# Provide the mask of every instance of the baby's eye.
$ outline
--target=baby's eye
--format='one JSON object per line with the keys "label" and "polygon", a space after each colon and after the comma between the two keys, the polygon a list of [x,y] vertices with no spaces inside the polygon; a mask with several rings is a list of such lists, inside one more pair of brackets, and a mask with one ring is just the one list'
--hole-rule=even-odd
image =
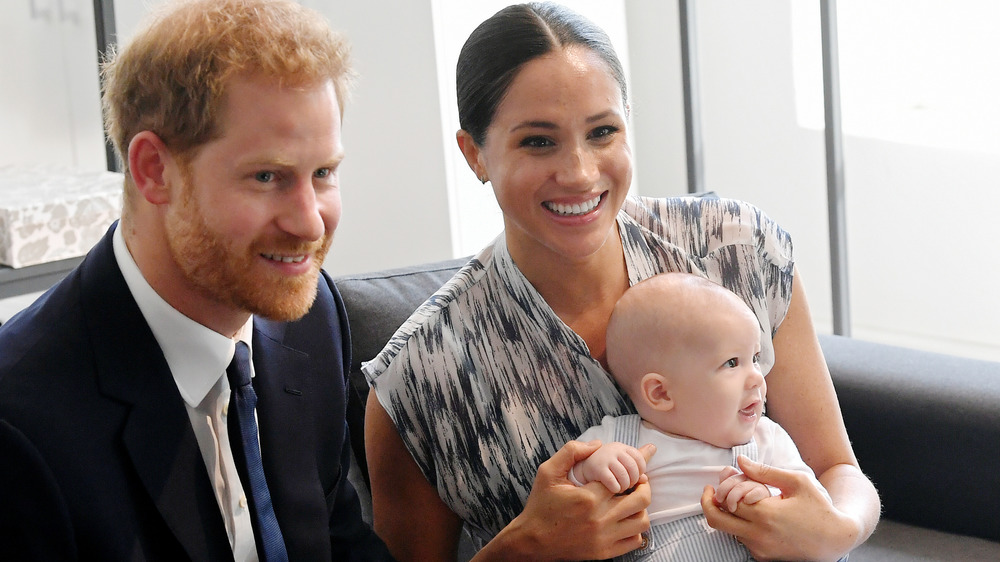
{"label": "baby's eye", "polygon": [[263,171],[255,173],[255,179],[262,183],[268,183],[274,180],[276,175],[274,172],[268,171]]}
{"label": "baby's eye", "polygon": [[735,368],[739,366],[739,359],[735,357],[726,361],[725,365],[730,368]]}
{"label": "baby's eye", "polygon": [[549,139],[545,137],[537,136],[529,137],[522,140],[520,144],[522,147],[537,148],[545,148],[553,145],[554,143]]}
{"label": "baby's eye", "polygon": [[760,356],[760,352],[758,352],[754,354],[753,359],[753,363],[759,363]]}

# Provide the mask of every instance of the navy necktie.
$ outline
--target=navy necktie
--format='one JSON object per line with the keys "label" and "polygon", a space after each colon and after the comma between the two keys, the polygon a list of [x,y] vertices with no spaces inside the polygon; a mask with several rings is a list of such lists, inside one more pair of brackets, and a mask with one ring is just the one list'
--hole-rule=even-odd
{"label": "navy necktie", "polygon": [[259,558],[264,561],[287,561],[288,557],[283,538],[273,508],[262,465],[256,420],[254,413],[257,400],[251,381],[249,349],[246,343],[237,341],[235,354],[227,370],[231,391],[228,421],[230,439],[239,474],[250,499],[251,518]]}

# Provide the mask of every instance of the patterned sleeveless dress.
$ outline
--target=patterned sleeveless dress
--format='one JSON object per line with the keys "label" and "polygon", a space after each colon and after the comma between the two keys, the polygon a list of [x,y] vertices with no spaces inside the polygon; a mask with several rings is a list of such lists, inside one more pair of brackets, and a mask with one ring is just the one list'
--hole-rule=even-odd
{"label": "patterned sleeveless dress", "polygon": [[[635,414],[634,407],[599,362],[592,358],[583,339],[562,322],[512,262],[503,236],[478,254],[404,323],[377,357],[363,367],[367,379],[426,478],[435,486],[444,502],[460,517],[479,544],[485,544],[521,512],[529,494],[539,465],[606,415]],[[767,374],[774,362],[771,338],[786,313],[791,298],[793,265],[791,241],[787,233],[754,206],[735,200],[686,197],[660,199],[628,197],[617,218],[630,285],[662,272],[679,271],[697,273],[720,283],[741,296],[755,312],[761,326],[761,369]]]}

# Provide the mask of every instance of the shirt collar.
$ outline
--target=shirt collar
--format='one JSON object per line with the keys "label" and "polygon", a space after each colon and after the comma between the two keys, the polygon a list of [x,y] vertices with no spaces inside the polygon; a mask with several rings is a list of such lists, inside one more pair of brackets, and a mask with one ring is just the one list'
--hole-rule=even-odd
{"label": "shirt collar", "polygon": [[245,341],[251,349],[252,317],[241,327],[236,339],[229,338],[189,318],[174,308],[158,295],[145,279],[126,246],[120,223],[113,234],[114,254],[126,283],[163,353],[181,396],[190,407],[197,407],[226,370],[234,354],[236,341]]}

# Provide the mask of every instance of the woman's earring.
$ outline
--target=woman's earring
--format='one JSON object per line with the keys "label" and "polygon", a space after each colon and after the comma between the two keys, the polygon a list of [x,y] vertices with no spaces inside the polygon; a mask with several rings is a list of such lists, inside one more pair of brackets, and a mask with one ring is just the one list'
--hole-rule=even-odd
{"label": "woman's earring", "polygon": [[484,184],[488,181],[488,177],[484,175],[485,176],[479,176],[478,179],[480,180],[482,184]]}

